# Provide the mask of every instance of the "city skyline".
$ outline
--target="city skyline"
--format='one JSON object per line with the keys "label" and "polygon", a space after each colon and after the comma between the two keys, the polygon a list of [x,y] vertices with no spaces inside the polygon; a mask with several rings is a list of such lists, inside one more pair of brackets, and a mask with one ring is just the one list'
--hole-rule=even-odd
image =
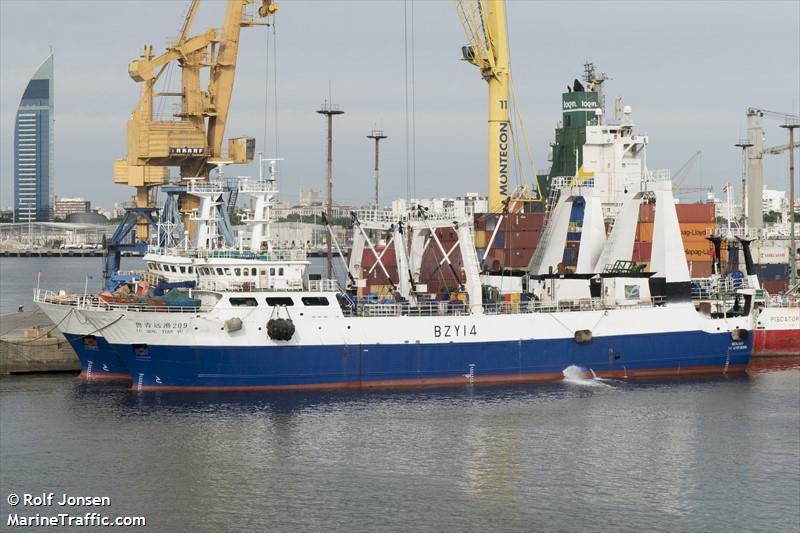
{"label": "city skyline", "polygon": [[[547,167],[547,148],[560,115],[560,94],[565,84],[581,74],[583,61],[590,60],[613,78],[607,83],[608,103],[620,94],[632,108],[637,131],[649,135],[648,168],[678,168],[697,150],[703,150],[702,172],[696,168],[685,185],[719,187],[740,177],[740,156],[732,144],[746,135],[744,110],[752,106],[796,113],[800,81],[800,53],[794,45],[800,33],[800,6],[790,2],[764,2],[759,13],[772,22],[770,27],[753,26],[746,3],[570,3],[510,1],[508,6],[510,42],[515,81],[537,168]],[[406,196],[405,90],[403,11],[413,5],[415,65],[407,71],[414,79],[409,153],[416,154],[407,174],[416,176],[416,196],[456,196],[471,190],[485,194],[486,86],[472,69],[458,60],[464,37],[450,2],[346,2],[335,6],[322,2],[284,2],[277,18],[278,101],[281,192],[295,198],[300,188],[322,188],[325,176],[324,125],[314,112],[332,89],[332,100],[348,109],[334,132],[334,197],[363,204],[371,197],[372,143],[365,137],[376,125],[390,136],[382,147],[381,198]],[[140,89],[126,74],[127,63],[138,56],[145,42],[159,52],[179,25],[185,2],[95,4],[82,2],[43,2],[54,16],[26,30],[12,21],[33,17],[41,3],[1,2],[0,150],[1,204],[10,206],[13,112],[32,68],[51,43],[59,52],[59,135],[55,166],[59,169],[55,193],[61,196],[82,196],[103,207],[128,200],[133,190],[112,183],[112,160],[125,155],[125,123]],[[266,51],[264,27],[244,31],[228,136],[254,135],[258,149],[275,156],[274,73],[266,80],[267,57],[272,69],[274,48]],[[594,32],[571,32],[565,41],[563,12],[591,13],[593,27],[608,28],[605,38]],[[765,182],[768,187],[786,189],[786,155],[766,159]],[[195,28],[219,26],[221,3],[207,3],[201,8]],[[764,122],[768,146],[786,143],[785,133],[773,122]],[[258,174],[253,165],[229,170],[229,174]],[[359,24],[352,24],[353,12],[359,12]],[[75,24],[66,32],[64,20]]]}

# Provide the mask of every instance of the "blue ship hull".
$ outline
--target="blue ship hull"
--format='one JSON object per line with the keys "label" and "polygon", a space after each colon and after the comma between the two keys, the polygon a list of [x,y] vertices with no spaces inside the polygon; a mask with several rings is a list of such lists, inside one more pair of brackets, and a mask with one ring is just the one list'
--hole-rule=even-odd
{"label": "blue ship hull", "polygon": [[295,346],[268,346],[256,347],[155,345],[114,346],[132,377],[132,386],[137,389],[274,389],[359,388],[558,380],[567,366],[576,365],[595,372],[598,376],[627,378],[743,371],[750,360],[751,341],[733,342],[728,332],[715,333],[689,332],[599,337],[580,345],[571,338],[564,339],[471,343],[405,344]]}
{"label": "blue ship hull", "polygon": [[105,338],[101,337],[64,333],[66,338],[73,348],[81,363],[81,378],[87,381],[130,381],[131,377],[127,368],[117,354],[117,350],[110,345]]}

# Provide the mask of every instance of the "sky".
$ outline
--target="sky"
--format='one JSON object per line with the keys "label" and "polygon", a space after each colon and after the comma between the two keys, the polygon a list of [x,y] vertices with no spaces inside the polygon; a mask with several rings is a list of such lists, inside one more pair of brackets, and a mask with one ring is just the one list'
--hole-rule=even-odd
{"label": "sky", "polygon": [[[265,27],[243,28],[227,137],[251,135],[268,157],[284,157],[279,168],[282,199],[296,199],[300,188],[323,188],[326,168],[325,119],[315,112],[329,95],[346,113],[334,119],[334,197],[341,202],[366,203],[372,196],[373,141],[365,138],[375,126],[389,136],[381,145],[381,201],[407,195],[407,182],[414,197],[453,196],[486,191],[486,86],[475,67],[459,60],[465,37],[451,0],[281,1],[276,20],[274,46]],[[723,183],[741,180],[741,155],[733,144],[746,135],[745,109],[749,107],[796,113],[800,108],[800,1],[560,1],[508,0],[507,9],[512,70],[520,109],[538,169],[548,168],[547,152],[560,116],[560,94],[590,60],[612,78],[606,84],[608,116],[618,95],[632,108],[637,132],[648,135],[647,167],[677,170],[699,149],[704,155],[683,183],[685,187],[714,186],[718,195]],[[0,0],[0,207],[13,205],[13,131],[16,109],[27,82],[53,46],[55,53],[55,190],[57,196],[81,196],[102,207],[129,200],[133,190],[112,182],[112,161],[125,157],[125,123],[138,100],[140,86],[127,76],[127,62],[138,57],[144,44],[152,43],[157,54],[179,33],[188,0],[90,1]],[[787,189],[787,153],[765,159],[765,183],[768,188]],[[222,24],[225,2],[205,0],[193,28],[195,34]],[[773,120],[765,120],[765,147],[787,143],[785,131]],[[258,170],[253,166],[228,167],[227,175],[255,175]],[[274,104],[277,89],[277,122]]]}

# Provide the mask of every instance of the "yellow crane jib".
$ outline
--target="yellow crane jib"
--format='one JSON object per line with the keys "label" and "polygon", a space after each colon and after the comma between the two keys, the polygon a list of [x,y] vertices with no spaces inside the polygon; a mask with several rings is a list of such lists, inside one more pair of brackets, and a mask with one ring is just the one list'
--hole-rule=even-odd
{"label": "yellow crane jib", "polygon": [[509,88],[510,72],[504,0],[456,0],[456,8],[467,39],[467,45],[462,48],[462,58],[477,67],[488,86],[488,209],[494,212],[500,211],[510,195],[509,181],[510,155],[512,148],[512,134],[510,124]]}
{"label": "yellow crane jib", "polygon": [[[151,207],[155,202],[150,190],[166,182],[169,175],[168,167],[180,167],[180,178],[207,178],[211,169],[221,163],[249,163],[254,157],[255,140],[251,136],[229,139],[227,155],[223,154],[223,141],[234,84],[241,27],[269,24],[245,12],[245,8],[257,0],[227,0],[224,22],[220,30],[211,29],[194,36],[189,34],[201,0],[193,0],[184,19],[179,38],[160,55],[154,56],[151,45],[145,46],[143,55],[129,63],[128,72],[133,80],[142,84],[142,95],[127,124],[127,157],[114,162],[114,182],[135,187],[134,206]],[[179,65],[181,72],[181,88],[179,92],[155,92],[155,85],[167,67],[174,62]],[[152,115],[154,97],[180,97],[179,109],[166,119]],[[257,12],[264,19],[275,16],[279,5],[271,0],[261,0]],[[145,220],[137,225],[137,237],[146,240],[148,228]],[[209,69],[207,88],[201,87],[201,71],[204,67]],[[192,200],[187,197],[186,210],[190,210]]]}

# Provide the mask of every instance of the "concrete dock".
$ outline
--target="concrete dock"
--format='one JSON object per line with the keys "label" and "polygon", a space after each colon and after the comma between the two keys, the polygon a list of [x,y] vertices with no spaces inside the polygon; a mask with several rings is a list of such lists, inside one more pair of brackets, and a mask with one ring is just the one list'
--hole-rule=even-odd
{"label": "concrete dock", "polygon": [[81,368],[78,358],[68,341],[54,326],[48,317],[38,309],[30,311],[4,314],[0,315],[0,375],[43,372],[79,372]]}

